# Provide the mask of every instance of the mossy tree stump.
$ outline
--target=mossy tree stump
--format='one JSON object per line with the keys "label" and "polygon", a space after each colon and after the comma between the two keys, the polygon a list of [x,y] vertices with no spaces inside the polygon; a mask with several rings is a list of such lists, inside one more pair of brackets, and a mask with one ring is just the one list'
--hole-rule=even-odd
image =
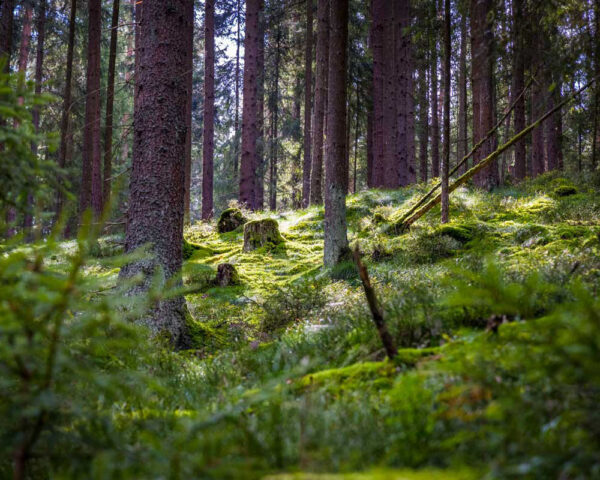
{"label": "mossy tree stump", "polygon": [[234,265],[229,263],[219,264],[218,267],[216,279],[216,284],[221,287],[225,287],[235,285],[239,285],[240,282],[238,273]]}
{"label": "mossy tree stump", "polygon": [[218,233],[226,233],[231,232],[235,230],[245,224],[247,220],[243,215],[240,209],[236,208],[230,208],[223,211],[220,216],[217,225],[217,229]]}
{"label": "mossy tree stump", "polygon": [[244,226],[244,242],[243,251],[248,252],[267,245],[277,245],[283,242],[283,238],[280,234],[277,221],[273,219],[265,219],[248,222]]}

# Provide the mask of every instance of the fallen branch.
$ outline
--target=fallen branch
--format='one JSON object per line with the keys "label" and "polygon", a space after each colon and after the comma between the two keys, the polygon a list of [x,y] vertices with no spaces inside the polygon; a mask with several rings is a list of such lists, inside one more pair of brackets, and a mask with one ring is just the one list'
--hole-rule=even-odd
{"label": "fallen branch", "polygon": [[[540,125],[551,116],[558,111],[592,85],[599,77],[596,77],[557,105],[533,123],[520,132],[457,179],[453,184],[449,186],[449,193],[451,193],[470,179],[477,173],[485,168],[500,155]],[[404,231],[441,201],[441,195],[439,194],[421,208],[415,211],[410,216],[404,215],[399,221],[394,224],[394,229],[400,233]]]}
{"label": "fallen branch", "polygon": [[[453,167],[449,173],[449,177],[455,174],[476,152],[498,129],[515,108],[517,104],[533,83],[534,77],[531,77],[527,84],[500,120],[496,124],[470,151],[455,167]],[[396,223],[397,224],[403,223],[437,191],[441,186],[441,182],[438,182],[414,205],[406,212],[403,215]]]}
{"label": "fallen branch", "polygon": [[356,246],[353,252],[354,259],[359,272],[362,283],[370,310],[380,338],[389,359],[392,360],[396,357],[398,352],[385,322],[382,311],[377,300],[375,292],[371,284],[366,267],[362,262],[360,252],[358,246]]}

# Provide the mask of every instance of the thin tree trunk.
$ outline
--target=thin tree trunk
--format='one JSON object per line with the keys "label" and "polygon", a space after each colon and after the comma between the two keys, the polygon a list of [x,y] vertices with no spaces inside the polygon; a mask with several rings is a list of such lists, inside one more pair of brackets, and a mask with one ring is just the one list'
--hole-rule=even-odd
{"label": "thin tree trunk", "polygon": [[[513,68],[513,94],[522,91],[525,85],[524,74],[525,70],[524,43],[524,17],[523,4],[524,0],[513,0],[514,47]],[[522,141],[515,144],[514,155],[514,175],[517,180],[521,180],[525,178],[527,173],[526,165],[527,161],[526,142]],[[521,97],[516,104],[514,114],[514,127],[517,132],[522,130],[526,126],[525,109],[525,97]]]}
{"label": "thin tree trunk", "polygon": [[322,192],[322,183],[324,139],[324,130],[325,114],[328,96],[327,91],[327,81],[330,44],[329,5],[330,0],[319,0],[317,10],[317,23],[316,68],[314,109],[312,123],[312,159],[310,187],[310,205],[321,205],[323,201]]}
{"label": "thin tree trunk", "polygon": [[214,37],[214,31],[215,27],[214,23],[215,9],[214,0],[205,0],[205,61],[204,84],[203,161],[202,202],[202,219],[207,220],[211,218],[213,214],[213,190],[214,134],[215,100],[214,83],[215,44]]}
{"label": "thin tree trunk", "polygon": [[[544,153],[544,129],[536,129],[532,135],[532,175],[537,176],[545,172]],[[544,110],[544,86],[538,81],[534,86],[532,93],[532,117],[535,118],[539,116]]]}
{"label": "thin tree trunk", "polygon": [[438,86],[438,55],[437,28],[435,28],[433,38],[433,46],[431,52],[431,71],[430,75],[431,91],[430,95],[431,113],[432,118],[431,125],[431,173],[432,177],[440,177],[440,161],[439,144],[440,138],[439,115],[439,107],[438,103],[439,99]]}
{"label": "thin tree trunk", "polygon": [[372,152],[372,186],[378,188],[384,186],[385,170],[384,133],[384,107],[385,73],[385,56],[390,54],[390,52],[385,52],[384,43],[386,2],[390,0],[372,0],[372,29],[371,33],[372,43],[373,67],[373,90],[372,95],[373,99],[372,140],[373,145]]}
{"label": "thin tree trunk", "polygon": [[[558,112],[551,116],[545,125],[545,135],[547,159],[547,166],[549,172],[559,168],[560,148],[561,150],[559,135],[559,119],[561,115],[560,109]],[[553,109],[556,104],[560,103],[561,99],[560,87],[558,87],[558,83],[555,83],[555,89],[549,93],[548,100],[548,108]],[[550,78],[553,77],[549,71]]]}
{"label": "thin tree trunk", "polygon": [[91,207],[93,212],[97,217],[101,212],[103,207],[102,195],[101,146],[101,126],[100,111],[101,107],[100,84],[100,77],[101,59],[100,55],[101,33],[101,0],[88,0],[88,15],[89,19],[88,32],[87,61],[86,102],[81,186],[80,197],[80,215]]}
{"label": "thin tree trunk", "polygon": [[[68,138],[70,118],[72,103],[72,77],[74,50],[77,7],[77,0],[71,0],[71,7],[69,21],[69,27],[66,68],[65,81],[65,88],[63,98],[63,105],[60,129],[60,144],[58,152],[58,165],[61,170],[65,168],[67,163]],[[63,190],[59,189],[56,198],[56,221],[62,213],[64,204],[64,194]]]}
{"label": "thin tree trunk", "polygon": [[420,179],[422,182],[426,182],[428,177],[428,153],[429,131],[429,116],[427,66],[425,61],[420,70],[419,75],[419,120],[420,124],[419,133],[419,149]]}
{"label": "thin tree trunk", "polygon": [[[467,120],[468,122],[467,91],[467,19],[464,13],[461,15],[460,28],[460,47],[459,68],[458,91],[459,102],[458,121],[457,163],[461,161],[467,153],[468,145]],[[463,173],[469,168],[466,162],[460,172]]]}
{"label": "thin tree trunk", "polygon": [[105,204],[109,204],[111,193],[112,161],[113,125],[113,113],[115,89],[115,73],[117,49],[118,31],[120,0],[113,0],[113,6],[111,24],[111,30],[107,87],[104,139],[104,182],[103,199]]}
{"label": "thin tree trunk", "polygon": [[450,87],[451,77],[451,25],[450,0],[444,0],[444,69],[443,73],[444,91],[444,102],[443,125],[444,137],[441,179],[442,180],[441,199],[441,222],[446,224],[449,220],[449,193],[448,189],[449,183],[450,141]]}
{"label": "thin tree trunk", "polygon": [[311,116],[312,80],[312,53],[313,31],[313,0],[306,0],[306,29],[305,52],[305,78],[304,87],[305,91],[304,108],[304,142],[303,171],[302,194],[302,207],[305,208],[309,205],[310,197],[311,152],[311,145],[312,141],[311,134]]}
{"label": "thin tree trunk", "polygon": [[355,125],[354,148],[353,176],[353,184],[352,193],[357,194],[357,173],[358,151],[358,145],[360,132],[359,130],[360,126],[361,98],[359,84],[357,81],[356,88],[356,100]]}
{"label": "thin tree trunk", "polygon": [[258,97],[257,102],[257,117],[258,135],[256,151],[255,166],[256,189],[255,190],[255,210],[264,210],[264,183],[266,159],[266,153],[264,125],[265,113],[265,29],[264,6],[264,0],[260,0],[259,30],[258,45],[258,54],[257,58],[258,70],[257,80],[258,84],[257,89],[257,93]]}
{"label": "thin tree trunk", "polygon": [[373,135],[373,112],[372,107],[368,110],[367,119],[367,182],[367,188],[373,188],[373,170],[374,158]]}
{"label": "thin tree trunk", "polygon": [[330,45],[328,87],[327,153],[325,166],[326,172],[324,236],[324,265],[331,267],[338,263],[349,253],[348,249],[345,196],[345,188],[347,184],[346,145],[346,110],[347,51],[348,41],[348,0],[330,0]]}
{"label": "thin tree trunk", "polygon": [[279,27],[277,27],[276,36],[274,68],[273,90],[271,96],[271,101],[269,107],[271,114],[270,170],[269,183],[269,208],[273,211],[277,210],[278,161],[279,139],[278,127],[279,119],[279,84],[280,66],[281,44],[281,32]]}
{"label": "thin tree trunk", "polygon": [[[135,145],[131,174],[129,207],[125,249],[128,254],[149,243],[151,255],[121,268],[121,277],[128,278],[141,274],[145,276],[143,283],[133,288],[130,294],[144,293],[157,276],[162,283],[179,274],[182,264],[184,209],[186,110],[187,87],[185,78],[189,37],[189,5],[193,0],[172,0],[168,2],[145,2],[137,54],[139,69],[137,78],[140,93],[135,109],[134,141]],[[189,344],[185,315],[185,299],[179,296],[161,301],[142,319],[154,335],[166,336],[175,348],[186,348]]]}
{"label": "thin tree trunk", "polygon": [[[193,20],[188,25],[187,35],[190,39],[186,43],[187,50],[186,55],[187,68],[185,73],[187,93],[186,98],[186,133],[185,154],[184,158],[185,162],[184,207],[184,221],[186,224],[190,222],[191,196],[192,151],[192,120],[193,70],[194,62],[193,58],[194,50],[194,5],[192,1],[188,6],[187,16]],[[212,187],[210,190],[212,196]]]}
{"label": "thin tree trunk", "polygon": [[260,73],[258,68],[259,38],[260,31],[259,20],[261,5],[261,0],[246,0],[246,32],[244,44],[245,49],[244,68],[243,103],[242,128],[242,145],[239,200],[245,206],[253,210],[256,208],[257,162],[257,144],[259,136],[258,113],[258,77]]}

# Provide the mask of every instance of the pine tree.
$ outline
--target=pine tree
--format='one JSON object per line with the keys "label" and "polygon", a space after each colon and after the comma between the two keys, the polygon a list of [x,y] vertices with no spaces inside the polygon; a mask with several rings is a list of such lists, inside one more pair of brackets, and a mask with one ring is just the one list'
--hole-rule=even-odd
{"label": "pine tree", "polygon": [[214,0],[205,0],[205,60],[204,83],[204,105],[203,158],[202,197],[202,219],[207,220],[211,218],[213,214],[213,207],[214,135],[215,99],[214,85],[215,81],[214,76],[215,50],[214,35],[215,26],[214,23]]}

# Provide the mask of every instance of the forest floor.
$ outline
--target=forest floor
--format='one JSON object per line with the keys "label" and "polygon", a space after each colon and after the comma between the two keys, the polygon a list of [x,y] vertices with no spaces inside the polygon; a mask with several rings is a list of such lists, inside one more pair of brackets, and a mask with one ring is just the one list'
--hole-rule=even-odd
{"label": "forest floor", "polygon": [[[177,355],[169,375],[169,391],[151,396],[140,412],[126,415],[139,422],[134,439],[145,442],[167,462],[177,461],[181,471],[202,478],[267,478],[271,480],[325,480],[531,478],[590,478],[584,474],[598,467],[599,415],[597,410],[600,349],[600,192],[598,180],[549,175],[489,193],[463,187],[451,196],[451,223],[440,227],[437,208],[401,236],[393,232],[394,220],[428,188],[423,184],[396,191],[367,191],[348,197],[349,242],[359,244],[399,353],[394,361],[386,360],[352,261],[330,270],[322,270],[323,209],[251,214],[251,218],[276,218],[285,243],[243,253],[243,230],[218,235],[214,224],[199,223],[186,229],[185,238],[197,247],[184,267],[184,282],[197,286],[197,292],[186,296],[197,349]],[[212,284],[218,263],[234,263],[240,275],[240,285],[222,288]],[[117,270],[95,270],[111,284]]]}

